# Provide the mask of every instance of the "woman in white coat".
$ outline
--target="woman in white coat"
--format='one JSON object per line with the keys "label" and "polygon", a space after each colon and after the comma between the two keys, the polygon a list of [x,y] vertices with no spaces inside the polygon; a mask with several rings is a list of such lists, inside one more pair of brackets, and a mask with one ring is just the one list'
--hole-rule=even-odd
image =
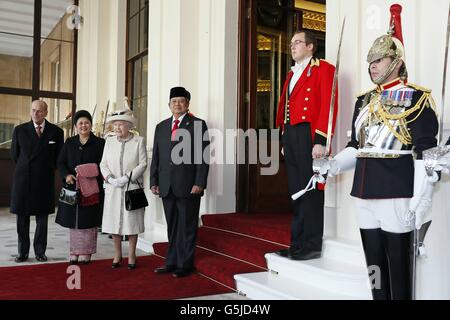
{"label": "woman in white coat", "polygon": [[100,164],[100,168],[105,181],[105,196],[102,225],[102,231],[113,235],[115,255],[112,265],[112,269],[119,267],[122,261],[122,236],[127,235],[129,239],[128,270],[135,269],[136,265],[136,247],[138,235],[144,232],[144,218],[145,208],[129,211],[125,209],[125,191],[131,174],[131,182],[129,186],[129,190],[138,189],[139,185],[143,185],[143,175],[146,169],[147,163],[147,159],[144,138],[133,134],[129,131],[136,125],[136,120],[133,116],[132,111],[128,108],[112,114],[106,122],[112,123],[115,136],[109,137],[106,141],[102,159]]}

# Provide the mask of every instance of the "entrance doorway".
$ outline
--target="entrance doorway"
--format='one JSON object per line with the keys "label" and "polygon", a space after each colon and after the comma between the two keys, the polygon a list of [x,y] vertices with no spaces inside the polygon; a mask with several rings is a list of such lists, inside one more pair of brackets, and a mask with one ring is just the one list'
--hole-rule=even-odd
{"label": "entrance doorway", "polygon": [[[275,129],[275,123],[278,101],[288,72],[293,64],[290,53],[289,43],[294,32],[300,29],[307,29],[315,34],[318,41],[317,57],[322,59],[325,55],[325,0],[310,1],[298,0],[241,0],[240,4],[239,95],[238,126],[245,131],[252,129]],[[283,156],[279,153],[279,168],[277,173],[273,175],[263,175],[260,170],[265,167],[260,163],[239,165],[237,176],[237,211],[253,213],[260,212],[292,212],[291,203],[287,185],[287,176]],[[267,141],[267,150],[271,150],[270,145],[271,141]],[[246,146],[247,160],[249,155],[248,142]],[[262,137],[258,136],[259,144],[265,141],[261,141]],[[280,133],[277,140],[281,140]]]}

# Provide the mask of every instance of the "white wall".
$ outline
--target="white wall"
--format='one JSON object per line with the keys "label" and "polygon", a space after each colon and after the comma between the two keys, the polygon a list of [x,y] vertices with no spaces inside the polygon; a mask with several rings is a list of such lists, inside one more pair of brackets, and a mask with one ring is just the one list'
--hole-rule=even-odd
{"label": "white wall", "polygon": [[109,99],[111,112],[113,104],[117,102],[121,104],[125,91],[125,68],[126,18],[126,0],[80,0],[80,8],[84,21],[79,31],[77,75],[77,108],[92,111],[97,103],[96,115],[99,116],[101,111],[105,111]]}
{"label": "white wall", "polygon": [[[389,8],[391,4],[398,3],[403,6],[402,19],[403,35],[406,53],[406,64],[408,69],[410,82],[432,89],[439,111],[441,107],[441,88],[443,76],[443,68],[446,27],[449,1],[445,0],[436,0],[432,1],[418,0],[389,1],[385,0],[327,0],[327,58],[335,64],[340,25],[345,15],[347,21],[343,42],[339,79],[340,83],[340,103],[335,150],[339,151],[345,146],[347,139],[346,132],[350,130],[351,120],[356,95],[373,87],[367,72],[366,55],[374,40],[388,30]],[[427,236],[428,259],[419,262],[419,298],[436,299],[450,299],[450,279],[448,272],[450,265],[450,252],[448,248],[450,228],[450,222],[446,209],[448,205],[448,196],[450,189],[448,178],[444,178],[435,194],[432,213],[433,223]],[[327,203],[337,207],[337,236],[342,238],[359,241],[359,233],[352,199],[349,194],[351,188],[353,173],[351,172],[330,181],[331,186],[327,192]],[[445,116],[446,123],[450,123],[450,111]],[[449,81],[447,81],[447,94],[450,89]],[[447,131],[444,135],[445,140],[449,135]],[[447,105],[448,101],[448,93],[446,97]]]}

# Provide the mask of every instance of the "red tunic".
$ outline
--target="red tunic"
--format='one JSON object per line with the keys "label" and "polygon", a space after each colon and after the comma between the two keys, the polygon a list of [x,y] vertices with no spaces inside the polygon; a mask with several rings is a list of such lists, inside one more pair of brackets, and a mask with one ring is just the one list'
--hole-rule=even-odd
{"label": "red tunic", "polygon": [[[289,99],[290,120],[290,124],[293,125],[304,122],[310,122],[313,145],[314,143],[325,144],[328,128],[328,123],[332,86],[335,67],[326,61],[312,58],[309,64],[305,69],[295,86]],[[286,96],[290,81],[293,75],[292,70],[288,74],[278,106],[276,122],[276,127],[284,127],[285,111]],[[338,107],[338,91],[336,86],[335,102],[332,133],[334,133],[335,124]]]}

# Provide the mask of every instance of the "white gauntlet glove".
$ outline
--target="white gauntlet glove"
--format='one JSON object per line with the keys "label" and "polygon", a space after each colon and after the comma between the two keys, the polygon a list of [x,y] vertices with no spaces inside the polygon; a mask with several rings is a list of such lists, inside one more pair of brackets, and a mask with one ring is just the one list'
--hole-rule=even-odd
{"label": "white gauntlet glove", "polygon": [[335,176],[343,172],[354,168],[356,164],[357,149],[351,147],[347,147],[330,160],[328,174],[330,177]]}
{"label": "white gauntlet glove", "polygon": [[439,159],[435,168],[435,171],[441,171],[441,172],[446,174],[450,174],[450,153],[448,153]]}
{"label": "white gauntlet glove", "polygon": [[414,160],[414,195],[410,200],[409,209],[410,213],[415,214],[415,225],[416,229],[420,229],[425,220],[425,216],[431,207],[432,202],[432,198],[434,187],[436,183],[432,177],[430,178],[427,176],[423,160]]}

